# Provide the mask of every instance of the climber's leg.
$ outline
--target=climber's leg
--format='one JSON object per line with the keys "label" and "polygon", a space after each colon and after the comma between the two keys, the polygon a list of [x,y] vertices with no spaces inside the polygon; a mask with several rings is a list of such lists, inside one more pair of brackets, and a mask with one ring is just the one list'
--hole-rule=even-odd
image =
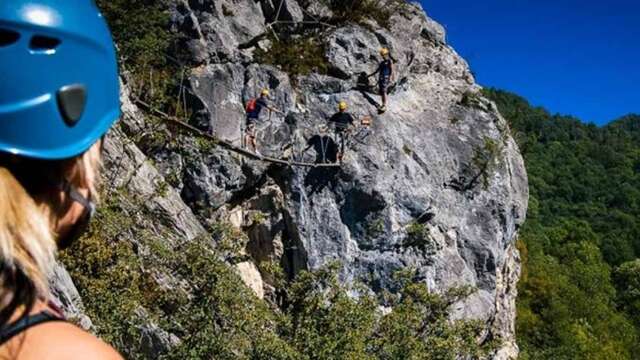
{"label": "climber's leg", "polygon": [[345,133],[346,132],[343,131],[339,132],[340,143],[340,147],[337,158],[337,159],[341,165],[343,160],[345,148]]}
{"label": "climber's leg", "polygon": [[386,110],[387,98],[387,90],[389,81],[389,77],[385,76],[381,76],[379,80],[379,89],[380,95],[382,99],[382,105],[380,109],[381,111],[385,111]]}
{"label": "climber's leg", "polygon": [[255,153],[257,152],[257,147],[255,131],[255,124],[252,122],[248,122],[246,128],[245,143],[247,143],[252,151]]}

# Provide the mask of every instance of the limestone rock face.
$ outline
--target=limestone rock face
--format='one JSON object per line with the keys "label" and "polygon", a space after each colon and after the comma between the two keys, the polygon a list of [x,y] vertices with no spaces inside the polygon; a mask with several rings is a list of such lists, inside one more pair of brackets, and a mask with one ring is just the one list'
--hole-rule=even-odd
{"label": "limestone rock face", "polygon": [[493,333],[506,340],[502,348],[495,354],[495,359],[514,359],[518,357],[518,348],[513,335],[515,332],[515,312],[512,310],[516,308],[517,289],[514,287],[517,284],[521,269],[519,255],[517,250],[513,244],[508,250],[507,257],[504,266],[497,275],[497,293],[499,294],[496,300],[496,318],[493,324]]}
{"label": "limestone rock face", "polygon": [[[209,111],[210,128],[217,136],[230,141],[239,141],[244,116],[242,106],[264,86],[272,90],[272,105],[288,113],[287,117],[273,116],[261,124],[258,139],[261,152],[275,157],[292,156],[305,161],[314,161],[317,154],[302,151],[343,99],[356,118],[371,117],[374,125],[361,141],[357,135],[349,143],[344,166],[338,170],[275,167],[252,162],[245,163],[256,171],[260,183],[276,183],[284,197],[279,210],[266,213],[273,218],[257,235],[255,229],[247,230],[254,244],[259,243],[263,249],[284,241],[284,254],[273,253],[289,272],[316,268],[335,260],[341,261],[344,280],[365,282],[372,291],[393,290],[392,273],[413,266],[433,291],[441,291],[453,286],[470,285],[477,288],[476,293],[455,309],[456,316],[481,319],[487,322],[487,330],[512,344],[507,357],[517,353],[513,330],[515,287],[519,271],[517,252],[513,247],[519,225],[524,221],[527,207],[528,187],[523,160],[504,120],[493,105],[482,97],[466,62],[446,43],[444,29],[413,4],[407,13],[393,15],[390,27],[350,25],[329,30],[326,40],[326,54],[331,76],[313,74],[292,79],[286,74],[270,66],[227,62],[196,69],[191,78],[191,88]],[[377,67],[381,46],[391,50],[397,72],[386,113],[379,115],[376,110],[381,100],[375,93],[375,80],[362,75],[373,73]],[[256,202],[248,198],[238,205],[248,211],[255,210]],[[228,211],[219,203],[211,202],[206,205],[217,208],[222,217]],[[415,239],[416,228],[424,233],[423,239]],[[272,2],[263,2],[263,10],[272,7]],[[262,250],[255,260],[262,261],[265,254]],[[271,227],[273,223],[284,224],[284,228]],[[234,177],[229,177],[230,184],[238,185]],[[245,189],[254,188],[254,184],[245,183]],[[274,21],[267,16],[262,24]]]}
{"label": "limestone rock face", "polygon": [[189,36],[187,43],[194,63],[202,63],[232,61],[237,61],[245,58],[246,54],[241,49],[242,45],[248,43],[256,37],[264,33],[266,29],[264,16],[261,4],[257,1],[248,1],[226,0],[221,1],[199,0],[176,0],[171,2],[174,26],[177,31]]}
{"label": "limestone rock face", "polygon": [[53,299],[54,303],[60,308],[64,310],[65,317],[74,321],[82,328],[86,330],[91,330],[93,326],[90,318],[84,314],[84,307],[80,296],[69,274],[63,266],[58,263],[54,268],[53,274],[50,280]]}
{"label": "limestone rock face", "polygon": [[[453,306],[454,317],[479,319],[486,322],[486,338],[501,337],[505,345],[494,357],[501,360],[517,356],[514,329],[516,287],[520,266],[515,244],[518,228],[525,220],[528,196],[527,176],[522,158],[506,122],[493,103],[483,98],[466,62],[445,42],[444,28],[426,16],[420,5],[412,4],[407,11],[393,16],[388,29],[371,22],[368,26],[350,25],[328,29],[324,39],[329,73],[293,77],[271,65],[255,63],[252,53],[279,8],[287,21],[331,16],[329,10],[311,1],[246,0],[198,1],[175,0],[172,9],[173,27],[188,37],[184,47],[190,51],[190,76],[186,84],[196,114],[191,121],[204,130],[235,144],[241,144],[245,104],[263,88],[271,89],[271,105],[285,112],[286,116],[264,114],[258,129],[259,150],[266,155],[313,162],[322,157],[312,140],[343,100],[359,123],[365,117],[373,120],[370,129],[359,126],[347,141],[344,165],[337,169],[289,167],[245,159],[216,147],[203,149],[195,138],[182,138],[183,151],[138,147],[129,134],[144,130],[144,120],[123,90],[124,122],[109,136],[106,147],[107,174],[118,171],[119,176],[107,179],[107,183],[150,198],[145,205],[156,216],[146,219],[148,226],[169,232],[169,241],[189,240],[204,233],[208,219],[226,220],[248,235],[247,253],[251,260],[236,267],[244,281],[261,297],[269,295],[269,274],[260,272],[260,264],[266,261],[278,262],[290,278],[301,270],[318,268],[337,260],[342,264],[342,280],[362,282],[373,292],[398,290],[392,275],[400,269],[413,268],[432,291],[440,292],[454,286],[469,285],[477,289],[471,297]],[[375,78],[366,78],[377,68],[380,47],[390,48],[397,69],[385,114],[379,114],[380,97],[376,93]],[[162,195],[154,195],[160,181],[176,178]],[[147,339],[166,339],[167,335],[157,334]]]}
{"label": "limestone rock face", "polygon": [[265,1],[261,1],[262,8],[267,22],[271,23],[276,21],[291,22],[299,22],[304,20],[304,16],[303,11],[297,1],[293,0],[267,0]]}
{"label": "limestone rock face", "polygon": [[263,299],[264,297],[264,283],[261,275],[256,265],[252,262],[243,262],[235,265],[236,270],[239,275],[243,281],[247,286],[253,290],[258,298]]}

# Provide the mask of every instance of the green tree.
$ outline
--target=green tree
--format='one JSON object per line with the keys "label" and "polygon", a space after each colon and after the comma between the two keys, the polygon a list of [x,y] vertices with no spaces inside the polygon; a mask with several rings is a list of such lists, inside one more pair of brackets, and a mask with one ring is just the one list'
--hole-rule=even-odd
{"label": "green tree", "polygon": [[631,262],[624,263],[614,271],[614,281],[618,291],[617,305],[626,312],[631,319],[635,322],[636,326],[640,326],[640,258]]}
{"label": "green tree", "polygon": [[619,268],[613,275],[611,269],[626,261],[639,257],[640,184],[637,129],[640,118],[631,116],[601,128],[581,122],[575,118],[553,115],[541,108],[534,108],[518,96],[494,89],[485,89],[484,95],[496,102],[500,111],[507,119],[524,156],[530,184],[530,203],[527,222],[520,231],[519,249],[523,255],[523,273],[519,286],[517,322],[517,335],[523,359],[630,359],[637,355],[638,327],[625,305],[632,300],[621,295],[627,287],[624,274],[630,273]]}
{"label": "green tree", "polygon": [[128,85],[135,95],[155,107],[167,111],[174,112],[180,104],[174,101],[177,93],[181,74],[183,70],[180,65],[181,59],[170,60],[168,56],[170,51],[176,57],[180,58],[183,52],[177,50],[182,38],[181,34],[170,31],[170,18],[167,0],[95,0],[107,21],[112,32],[116,44],[121,70],[126,70]]}

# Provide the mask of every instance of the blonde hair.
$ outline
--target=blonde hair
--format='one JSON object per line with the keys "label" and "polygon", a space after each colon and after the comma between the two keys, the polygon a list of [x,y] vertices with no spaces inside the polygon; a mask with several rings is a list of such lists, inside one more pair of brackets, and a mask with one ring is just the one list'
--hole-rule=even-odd
{"label": "blonde hair", "polygon": [[12,271],[21,271],[32,281],[37,293],[44,296],[48,295],[47,279],[55,262],[55,244],[49,221],[43,214],[31,197],[8,169],[0,167],[0,253],[3,263],[3,272]]}
{"label": "blonde hair", "polygon": [[56,261],[56,237],[55,230],[61,217],[69,208],[60,202],[60,188],[56,188],[64,179],[76,187],[88,188],[95,199],[100,163],[100,142],[81,155],[72,159],[57,161],[44,161],[21,158],[5,155],[0,160],[0,254],[1,258],[0,279],[0,324],[5,324],[9,317],[20,307],[30,308],[38,298],[46,298],[50,295],[48,281]]}

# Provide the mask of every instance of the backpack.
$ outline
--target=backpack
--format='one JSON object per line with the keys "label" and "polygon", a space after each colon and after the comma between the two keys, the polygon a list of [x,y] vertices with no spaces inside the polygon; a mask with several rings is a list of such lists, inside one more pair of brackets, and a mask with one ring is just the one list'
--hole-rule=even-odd
{"label": "backpack", "polygon": [[249,100],[246,106],[246,112],[249,113],[253,113],[256,109],[256,104],[257,100],[255,98],[251,98],[253,99]]}

